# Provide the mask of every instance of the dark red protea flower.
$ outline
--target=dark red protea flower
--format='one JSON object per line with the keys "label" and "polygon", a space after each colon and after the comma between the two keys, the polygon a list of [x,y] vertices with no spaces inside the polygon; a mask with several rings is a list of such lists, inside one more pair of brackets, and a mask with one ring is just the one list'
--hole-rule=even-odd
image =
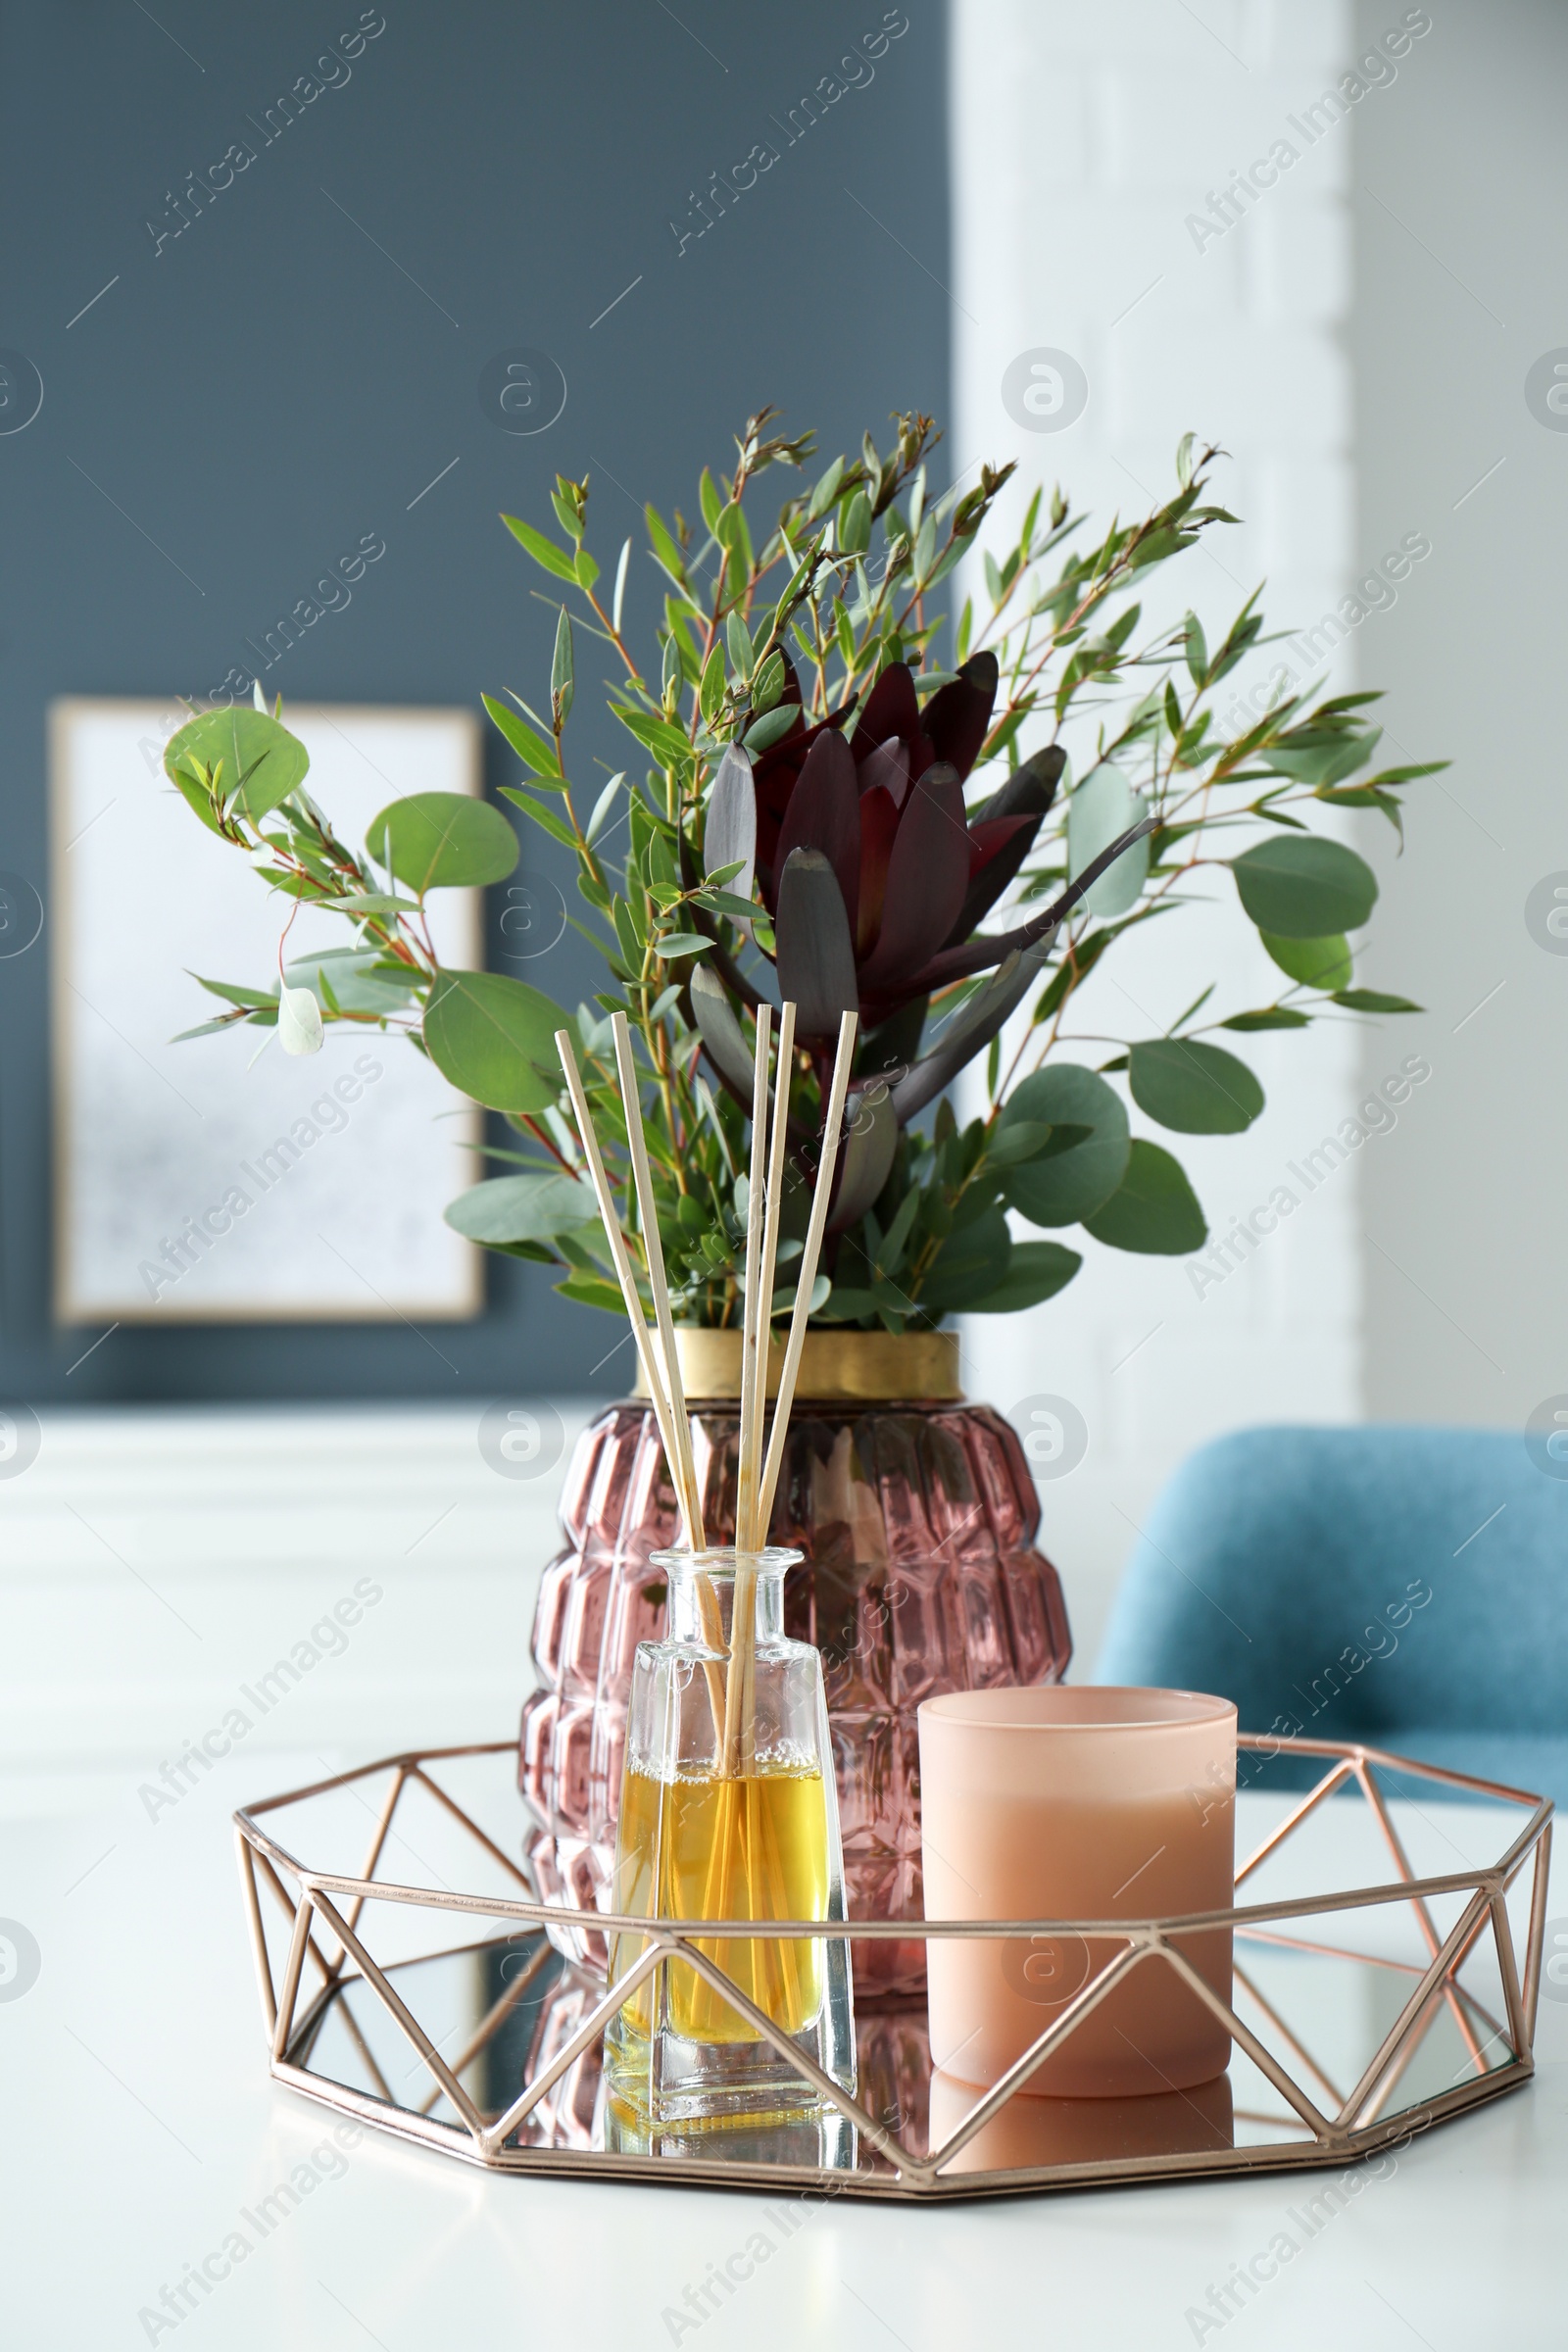
{"label": "dark red protea flower", "polygon": [[[995,656],[979,653],[921,709],[909,666],[894,662],[879,677],[848,740],[848,707],[809,726],[803,721],[756,759],[732,746],[716,773],[707,814],[704,855],[709,871],[739,865],[738,893],[757,887],[772,920],[779,995],[797,1003],[797,1038],[825,1075],[843,1012],[858,1011],[862,1039],[831,1222],[840,1231],[877,1198],[892,1162],[900,1127],[932,1101],[997,1033],[1041,971],[1061,917],[1119,854],[1152,827],[1148,820],[1113,844],[1046,910],[1006,934],[975,938],[975,930],[1018,873],[1056,793],[1066,756],[1054,745],[1020,764],[979,809],[966,810],[962,787],[986,740],[999,680]],[[759,1002],[709,919],[698,916],[715,946],[692,973],[690,1002],[712,1064],[739,1101],[750,1105],[751,1051],[734,1008]],[[929,1052],[917,1058],[931,993],[995,965],[994,977],[950,1020]],[[783,702],[800,705],[799,684],[790,670]]]}
{"label": "dark red protea flower", "polygon": [[[961,790],[986,738],[998,683],[997,660],[988,653],[977,656],[921,710],[908,665],[895,662],[878,679],[852,738],[845,740],[845,711],[787,736],[758,760],[755,766],[757,880],[775,926],[782,992],[797,998],[802,1038],[832,1035],[846,1004],[857,1004],[865,1029],[877,1027],[931,985],[922,975],[937,953],[965,941],[1016,874],[1050,806],[1063,761],[1059,751],[1032,763],[971,820]],[[790,864],[796,852],[815,852],[831,868],[844,917],[841,936],[814,859]],[[856,986],[822,989],[822,980],[846,981],[852,965]]]}

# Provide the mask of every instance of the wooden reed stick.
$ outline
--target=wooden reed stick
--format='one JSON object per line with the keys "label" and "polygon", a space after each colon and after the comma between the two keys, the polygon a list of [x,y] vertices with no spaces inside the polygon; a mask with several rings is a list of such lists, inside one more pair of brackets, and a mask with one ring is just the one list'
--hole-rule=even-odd
{"label": "wooden reed stick", "polygon": [[[757,1010],[752,1143],[749,1185],[744,1291],[742,1374],[735,1541],[740,1549],[754,1548],[753,1526],[760,1465],[751,1442],[758,1419],[756,1393],[759,1379],[758,1319],[767,1168],[768,1056],[772,1009],[764,1002]],[[765,1382],[765,1357],[761,1373]]]}
{"label": "wooden reed stick", "polygon": [[[796,1007],[788,1003],[781,1012],[777,1081],[769,1126],[768,1060],[772,1016],[765,1003],[757,1011],[752,1143],[743,1302],[742,1389],[736,1496],[736,1566],[727,1660],[722,1674],[716,1656],[704,1665],[723,1776],[733,1786],[755,1761],[755,1569],[747,1557],[760,1547],[769,1527],[832,1192],[854,1054],[857,1015],[843,1014],[828,1099],[821,1152],[773,1418],[764,1458],[763,1438],[773,1285],[783,1211],[783,1184]],[[616,1013],[612,1024],[656,1327],[650,1331],[567,1029],[555,1037],[584,1153],[691,1548],[704,1548],[703,1512],[680,1370],[631,1037],[624,1013]],[[708,1578],[696,1584],[706,1644],[712,1651],[724,1647],[717,1598]],[[728,1812],[718,1841],[728,1844]]]}
{"label": "wooden reed stick", "polygon": [[652,1334],[647,1325],[633,1270],[601,1155],[568,1031],[556,1032],[557,1047],[576,1119],[580,1141],[607,1238],[682,1513],[689,1543],[692,1535],[691,1498],[683,1490],[681,1469],[670,1419],[668,1399]]}
{"label": "wooden reed stick", "polygon": [[626,1014],[618,1010],[612,1021],[647,1264],[657,1322],[667,1370],[669,1416],[680,1462],[671,1461],[671,1471],[689,1498],[688,1531],[692,1549],[706,1548],[701,1488],[698,1480],[668,1294],[665,1266],[640,1103],[640,1089]]}
{"label": "wooden reed stick", "polygon": [[755,1574],[743,1557],[752,1548],[760,1463],[752,1441],[760,1420],[756,1398],[760,1377],[765,1383],[765,1356],[759,1367],[759,1312],[767,1165],[768,1059],[772,1008],[763,1002],[756,1012],[753,1117],[743,1305],[743,1345],[736,1498],[736,1544],[738,1555],[733,1584],[722,1768],[731,1779],[740,1773],[751,1749],[744,1707],[754,1637]]}
{"label": "wooden reed stick", "polygon": [[770,1524],[775,1493],[781,1471],[793,1396],[810,1311],[810,1302],[831,1197],[846,1098],[853,1066],[858,1014],[848,1010],[843,1014],[829,1096],[820,1164],[816,1173],[809,1223],[798,1270],[797,1292],[770,1430],[759,1502],[760,1521],[764,1528]]}
{"label": "wooden reed stick", "polygon": [[[555,1040],[575,1116],[580,1140],[627,1312],[687,1537],[688,1548],[701,1548],[701,1510],[694,1484],[685,1486],[686,1455],[677,1445],[669,1397],[645,1314],[597,1140],[568,1030],[561,1030]],[[698,1596],[706,1644],[720,1651],[724,1645],[718,1604],[709,1578],[698,1579]],[[712,1661],[704,1671],[717,1738],[721,1735],[725,1717],[726,1693],[718,1665]]]}
{"label": "wooden reed stick", "polygon": [[[737,1543],[754,1553],[767,1543],[767,1520],[760,1510],[760,1484],[772,1330],[772,1301],[783,1202],[783,1174],[788,1136],[788,1113],[797,1006],[788,1000],[781,1006],[776,1078],[771,1110],[760,1265],[754,1293],[752,1411],[742,1433],[742,1451],[751,1467],[747,1483],[750,1495],[748,1521],[737,1533]],[[737,1607],[745,1606],[732,1675],[740,1684],[738,1768],[755,1767],[756,1685],[755,1577],[748,1571],[737,1576]]]}
{"label": "wooden reed stick", "polygon": [[[763,1458],[763,1429],[772,1331],[772,1300],[783,1206],[783,1174],[788,1136],[788,1113],[797,1006],[791,1001],[782,1004],[777,1055],[777,1072],[771,1118],[763,1241],[759,1292],[759,1372],[754,1391],[754,1419],[750,1435],[750,1453],[759,1466]],[[758,1514],[755,1503],[752,1524],[742,1540],[751,1549],[760,1549],[767,1542],[767,1522]]]}

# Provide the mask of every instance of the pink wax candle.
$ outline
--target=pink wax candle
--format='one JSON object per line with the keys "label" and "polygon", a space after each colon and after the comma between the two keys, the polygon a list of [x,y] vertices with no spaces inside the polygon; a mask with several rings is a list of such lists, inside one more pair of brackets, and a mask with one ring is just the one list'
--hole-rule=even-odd
{"label": "pink wax candle", "polygon": [[[966,1691],[925,1700],[918,1711],[925,1911],[928,1920],[1142,1920],[1225,1909],[1233,1903],[1236,1707],[1226,1700],[1185,1691],[1075,1687]],[[1124,1945],[1107,1937],[933,1938],[927,1944],[932,2064],[963,2082],[990,2088]],[[1232,2048],[1226,2028],[1161,1956],[1142,1959],[1027,2081],[1028,2092],[1065,2097],[1125,2096],[1184,2089],[1223,2073]],[[1172,1939],[1222,1999],[1230,2000],[1232,1933],[1220,1928]]]}

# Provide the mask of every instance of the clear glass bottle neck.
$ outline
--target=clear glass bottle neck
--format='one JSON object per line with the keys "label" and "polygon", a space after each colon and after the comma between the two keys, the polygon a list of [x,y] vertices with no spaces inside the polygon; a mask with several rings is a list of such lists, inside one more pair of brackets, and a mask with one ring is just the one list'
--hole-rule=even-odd
{"label": "clear glass bottle neck", "polygon": [[737,1592],[751,1594],[755,1637],[758,1641],[782,1639],[784,1631],[784,1579],[787,1568],[800,1554],[655,1554],[655,1564],[664,1568],[668,1579],[667,1633],[670,1639],[719,1650],[729,1649]]}

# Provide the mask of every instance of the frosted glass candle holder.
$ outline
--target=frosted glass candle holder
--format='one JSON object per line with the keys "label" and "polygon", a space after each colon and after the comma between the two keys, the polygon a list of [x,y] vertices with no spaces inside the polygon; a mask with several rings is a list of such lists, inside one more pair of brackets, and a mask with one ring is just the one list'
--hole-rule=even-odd
{"label": "frosted glass candle holder", "polygon": [[[936,1920],[1149,1920],[1228,1908],[1233,1903],[1237,1708],[1222,1698],[1165,1690],[1072,1687],[960,1691],[923,1701],[918,1713],[926,1918]],[[1125,1944],[1117,1938],[1069,1936],[1009,1938],[932,1938],[927,1947],[932,2062],[949,2076],[990,2089]],[[1226,2028],[1157,1953],[1139,1962],[1027,2081],[1028,2093],[1076,2098],[1159,2094],[1205,2082],[1225,2071],[1232,2047]],[[1171,1939],[1222,1999],[1231,1999],[1231,1932],[1227,1927]]]}

